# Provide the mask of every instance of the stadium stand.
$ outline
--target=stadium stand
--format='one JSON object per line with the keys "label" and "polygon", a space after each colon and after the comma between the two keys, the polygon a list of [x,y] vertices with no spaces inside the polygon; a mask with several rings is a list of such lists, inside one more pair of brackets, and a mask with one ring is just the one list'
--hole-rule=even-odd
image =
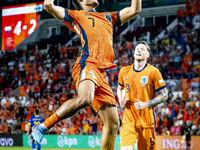
{"label": "stadium stand", "polygon": [[[190,3],[186,2],[186,10],[181,9],[177,11],[178,22],[176,27],[168,31],[165,26],[141,27],[125,35],[121,35],[118,43],[114,43],[116,69],[107,70],[107,80],[110,85],[118,102],[116,90],[118,83],[117,84],[118,72],[121,67],[132,64],[135,43],[131,41],[136,36],[137,40],[145,32],[150,30],[151,36],[151,41],[165,28],[165,33],[164,37],[156,42],[150,43],[152,52],[152,56],[147,62],[156,67],[160,70],[167,85],[169,98],[165,103],[156,107],[156,123],[157,121],[156,132],[157,135],[182,135],[187,121],[193,123],[191,135],[200,135],[200,44],[200,26],[198,21],[200,14],[199,1],[195,1]],[[22,49],[1,52],[0,59],[0,133],[13,134],[20,134],[26,132],[26,125],[33,114],[34,107],[40,108],[40,114],[43,118],[47,118],[54,113],[57,108],[70,98],[77,96],[74,83],[71,74],[75,59],[79,56],[81,49],[80,42],[76,41],[70,46],[66,47],[63,45],[59,47],[56,42],[60,41],[63,37],[52,37],[49,39],[42,39],[38,44],[38,48],[33,44],[29,43],[26,51]],[[102,128],[102,122],[98,115],[95,114],[91,107],[87,107],[79,111],[72,117],[60,122],[49,131],[49,134],[64,134],[68,135],[79,134],[101,134]],[[51,43],[52,41],[56,43],[49,48],[48,53],[42,53],[39,49],[43,49],[44,43]],[[123,114],[123,109],[118,105],[118,114],[121,122]],[[120,36],[120,33],[115,34]]]}

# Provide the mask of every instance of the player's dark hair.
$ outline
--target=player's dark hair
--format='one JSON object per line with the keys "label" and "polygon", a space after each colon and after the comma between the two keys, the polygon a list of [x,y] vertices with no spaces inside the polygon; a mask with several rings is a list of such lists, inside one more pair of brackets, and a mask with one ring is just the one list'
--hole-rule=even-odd
{"label": "player's dark hair", "polygon": [[81,8],[77,0],[72,0],[72,3],[76,10],[81,10]]}
{"label": "player's dark hair", "polygon": [[146,47],[150,54],[151,56],[152,54],[151,49],[148,44],[144,41],[138,41],[136,45],[136,46],[140,44],[144,44]]}
{"label": "player's dark hair", "polygon": [[36,115],[39,115],[39,109],[37,108],[34,110]]}

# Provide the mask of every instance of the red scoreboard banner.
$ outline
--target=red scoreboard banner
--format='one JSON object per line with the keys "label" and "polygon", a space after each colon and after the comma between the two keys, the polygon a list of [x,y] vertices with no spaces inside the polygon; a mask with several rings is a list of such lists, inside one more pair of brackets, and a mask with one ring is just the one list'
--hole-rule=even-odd
{"label": "red scoreboard banner", "polygon": [[43,2],[39,2],[41,3],[35,3],[20,5],[5,7],[2,8],[2,45],[1,49],[4,50],[10,50],[14,48],[20,43],[28,36],[34,31],[38,28],[39,12],[43,11],[44,9]]}

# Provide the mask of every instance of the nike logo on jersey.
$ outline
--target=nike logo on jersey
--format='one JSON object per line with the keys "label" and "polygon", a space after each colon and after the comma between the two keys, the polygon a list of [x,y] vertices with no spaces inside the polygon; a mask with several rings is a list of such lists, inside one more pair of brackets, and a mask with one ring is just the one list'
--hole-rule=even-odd
{"label": "nike logo on jersey", "polygon": [[131,78],[128,78],[124,80],[129,80]]}

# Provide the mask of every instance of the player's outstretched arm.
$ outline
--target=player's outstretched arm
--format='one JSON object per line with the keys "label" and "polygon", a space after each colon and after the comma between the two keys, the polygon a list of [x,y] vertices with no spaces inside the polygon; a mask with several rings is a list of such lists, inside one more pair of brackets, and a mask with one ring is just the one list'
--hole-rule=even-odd
{"label": "player's outstretched arm", "polygon": [[153,99],[147,102],[141,102],[141,101],[136,99],[136,101],[139,101],[135,103],[134,104],[136,109],[138,110],[145,109],[147,107],[156,106],[156,105],[161,103],[167,100],[168,98],[168,94],[166,88],[163,89],[157,92],[156,93],[157,96]]}
{"label": "player's outstretched arm", "polygon": [[59,6],[55,6],[54,4],[54,0],[45,0],[44,2],[44,6],[47,11],[56,18],[60,20],[63,20],[65,16],[65,9]]}
{"label": "player's outstretched arm", "polygon": [[142,0],[132,0],[131,6],[129,7],[127,7],[125,8],[120,11],[120,16],[121,22],[122,24],[126,22],[136,15],[141,12],[142,5],[142,1],[141,3]]}

